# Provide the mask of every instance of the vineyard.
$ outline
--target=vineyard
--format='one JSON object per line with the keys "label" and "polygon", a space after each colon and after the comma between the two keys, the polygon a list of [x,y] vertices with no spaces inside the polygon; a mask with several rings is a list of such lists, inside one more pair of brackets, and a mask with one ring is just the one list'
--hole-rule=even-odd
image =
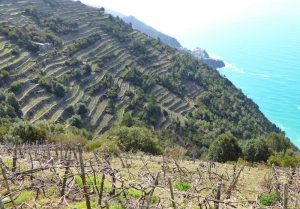
{"label": "vineyard", "polygon": [[[12,146],[4,145],[0,147],[1,164],[0,183],[0,208],[110,208],[114,209],[129,208],[193,208],[291,208],[299,208],[298,200],[300,199],[300,169],[285,169],[273,166],[237,164],[222,164],[210,162],[182,160],[179,155],[150,156],[142,153],[132,154],[128,153],[113,157],[95,152],[85,152],[81,146],[72,147],[60,145],[46,144],[42,145],[30,145]],[[278,198],[272,206],[262,206],[265,194],[277,194]]]}
{"label": "vineyard", "polygon": [[[89,126],[87,127],[97,133],[101,133],[116,120],[116,115],[108,111],[109,107],[109,99],[105,94],[108,90],[104,88],[98,90],[99,83],[106,78],[111,76],[113,79],[111,83],[116,89],[116,95],[118,102],[115,106],[116,109],[120,109],[124,106],[124,102],[126,97],[125,92],[133,91],[137,88],[123,78],[129,67],[140,69],[142,71],[154,73],[162,73],[170,70],[173,56],[179,54],[170,49],[162,52],[152,47],[148,50],[152,57],[156,57],[160,61],[152,65],[151,63],[146,67],[142,66],[134,55],[130,51],[126,45],[122,44],[114,37],[105,30],[103,25],[111,24],[108,14],[101,13],[96,9],[88,7],[82,4],[71,1],[60,1],[56,7],[49,5],[47,1],[39,0],[30,0],[28,1],[19,1],[12,5],[9,1],[1,2],[0,7],[0,15],[3,14],[3,21],[11,27],[19,28],[32,26],[39,29],[38,24],[28,16],[24,16],[24,9],[34,7],[46,13],[51,12],[55,15],[64,17],[64,21],[69,22],[76,21],[80,26],[70,34],[64,35],[59,34],[64,44],[62,51],[69,49],[77,42],[97,35],[99,38],[90,46],[83,47],[76,50],[71,56],[63,55],[65,56],[57,55],[50,49],[37,56],[33,53],[23,52],[16,56],[11,56],[11,52],[15,45],[0,33],[0,70],[5,69],[11,69],[16,72],[9,72],[11,81],[17,82],[22,87],[16,94],[19,103],[24,117],[32,122],[39,120],[45,119],[58,122],[63,122],[72,117],[72,114],[66,114],[68,106],[74,106],[80,102],[84,102],[88,107],[89,114],[85,116]],[[173,112],[180,118],[184,117],[188,110],[192,110],[194,105],[189,98],[180,98],[162,86],[156,85],[152,93],[159,98],[159,102],[168,102],[167,105],[162,105],[163,109],[170,113],[170,116],[165,118],[162,122],[166,128],[171,122]],[[49,80],[60,80],[67,88],[66,94],[61,97],[56,97],[53,93],[46,90],[44,85],[41,85],[40,79]],[[84,74],[78,79],[73,76],[79,64],[74,65],[77,67],[67,65],[73,58],[83,63],[87,63],[92,69],[92,74]],[[137,31],[131,30],[129,36],[133,39],[142,43],[152,41],[149,37]],[[201,91],[196,89],[193,92],[198,95]],[[92,95],[89,92],[96,89]],[[11,8],[12,12],[7,8]],[[10,86],[7,84],[5,88]]]}

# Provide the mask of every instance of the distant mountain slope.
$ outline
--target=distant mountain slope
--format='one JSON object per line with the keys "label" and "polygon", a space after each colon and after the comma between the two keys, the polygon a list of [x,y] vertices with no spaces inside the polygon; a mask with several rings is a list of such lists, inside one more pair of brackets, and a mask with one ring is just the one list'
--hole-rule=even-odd
{"label": "distant mountain slope", "polygon": [[133,28],[138,30],[156,39],[158,39],[158,38],[164,43],[174,48],[178,48],[179,49],[185,53],[192,56],[213,68],[220,68],[225,67],[225,63],[221,60],[210,57],[208,53],[203,49],[199,48],[197,48],[194,50],[190,50],[183,48],[179,42],[174,38],[158,31],[152,27],[135,18],[134,16],[126,16],[118,12],[107,9],[106,10],[107,12],[123,19],[126,23],[131,23]]}
{"label": "distant mountain slope", "polygon": [[260,136],[273,131],[280,131],[260,111],[257,105],[249,99],[228,80],[222,76],[215,70],[176,49],[170,47],[134,29],[120,19],[107,14],[101,9],[97,9],[86,6],[82,3],[69,0],[15,0],[13,4],[8,0],[0,0],[0,85],[7,90],[15,92],[23,114],[24,118],[33,122],[46,119],[51,121],[67,123],[90,130],[97,134],[103,133],[114,125],[139,126],[144,126],[155,131],[159,135],[171,139],[184,146],[194,146],[198,151],[200,147],[206,146],[219,135],[228,132],[241,139],[248,139]]}
{"label": "distant mountain slope", "polygon": [[180,43],[174,38],[158,31],[152,27],[147,25],[141,21],[137,19],[133,16],[126,16],[121,18],[127,23],[131,23],[133,28],[139,30],[144,33],[152,37],[157,39],[158,38],[164,43],[172,47],[176,48],[180,48],[182,47]]}
{"label": "distant mountain slope", "polygon": [[119,12],[112,10],[108,8],[105,8],[105,12],[111,14],[116,17],[119,17],[123,19],[124,17],[128,17],[127,16]]}
{"label": "distant mountain slope", "polygon": [[127,16],[115,11],[108,9],[105,11],[117,17],[119,17],[123,19],[126,23],[128,23],[132,24],[133,29],[139,30],[140,31],[156,39],[158,39],[158,38],[164,43],[174,48],[182,48],[181,44],[174,38],[156,30],[156,29],[150,26],[139,20],[133,16]]}

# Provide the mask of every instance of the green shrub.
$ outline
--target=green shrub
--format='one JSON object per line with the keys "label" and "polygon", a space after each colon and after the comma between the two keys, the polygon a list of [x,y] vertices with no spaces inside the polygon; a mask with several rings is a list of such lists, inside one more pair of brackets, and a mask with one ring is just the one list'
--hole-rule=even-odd
{"label": "green shrub", "polygon": [[152,204],[155,204],[159,202],[160,200],[160,198],[158,196],[154,195],[153,195],[150,200],[151,205]]}
{"label": "green shrub", "polygon": [[3,135],[4,137],[7,133],[8,135],[9,130],[9,126],[6,124],[1,124],[0,127],[0,143],[3,139]]}
{"label": "green shrub", "polygon": [[20,49],[16,48],[13,48],[11,52],[10,52],[12,56],[16,56],[20,55]]}
{"label": "green shrub", "polygon": [[0,117],[3,118],[14,118],[21,117],[22,115],[22,111],[20,110],[20,106],[18,101],[16,98],[15,94],[10,92],[11,93],[4,92],[1,88],[0,90]]}
{"label": "green shrub", "polygon": [[92,67],[88,64],[84,64],[86,65],[82,65],[80,68],[84,73],[85,74],[89,75],[89,73],[90,75],[92,71]]}
{"label": "green shrub", "polygon": [[14,93],[8,93],[6,96],[6,103],[8,103],[12,108],[13,106],[15,113],[16,111],[16,114],[20,115],[20,106],[18,101]]}
{"label": "green shrub", "polygon": [[85,129],[83,128],[80,129],[76,127],[72,126],[68,126],[66,130],[65,129],[65,133],[71,133],[71,134],[80,136],[89,140],[93,139],[93,134]]}
{"label": "green shrub", "polygon": [[299,164],[299,158],[296,156],[284,156],[281,161],[281,166],[286,167],[297,167]]}
{"label": "green shrub", "polygon": [[159,120],[162,115],[161,107],[156,102],[154,99],[150,99],[150,101],[145,104],[143,108],[143,113],[142,111],[141,119],[147,123],[147,124],[155,126]]}
{"label": "green shrub", "polygon": [[123,126],[131,127],[133,125],[134,121],[134,120],[131,114],[127,112],[128,113],[125,113],[122,119],[121,124]]}
{"label": "green shrub", "polygon": [[280,197],[274,192],[270,192],[272,193],[266,193],[262,194],[259,198],[260,204],[264,205],[265,206],[271,206],[275,204],[276,202],[280,200]]}
{"label": "green shrub", "polygon": [[191,185],[185,182],[180,182],[176,184],[175,183],[175,188],[180,191],[186,191],[190,189],[191,187]]}
{"label": "green shrub", "polygon": [[[18,195],[18,196],[14,201],[15,204],[19,205],[25,202],[28,202],[33,199],[34,195],[35,194],[31,191],[26,190],[22,192]],[[9,198],[5,199],[3,199],[4,204],[5,202],[9,203],[4,205],[7,207],[13,206],[12,205],[12,204]]]}
{"label": "green shrub", "polygon": [[65,145],[72,147],[73,147],[79,144],[84,145],[87,143],[87,139],[79,135],[75,135],[70,133],[63,133],[59,134],[53,135],[47,138],[51,142],[57,143]]}
{"label": "green shrub", "polygon": [[92,95],[94,95],[98,93],[99,92],[112,87],[114,84],[113,79],[111,75],[107,75],[107,73],[101,80],[100,82],[99,82],[95,85],[92,86],[94,87],[88,88],[88,92]]}
{"label": "green shrub", "polygon": [[66,60],[64,64],[69,67],[76,67],[82,65],[82,61],[76,58],[71,58],[67,60]]}
{"label": "green shrub", "polygon": [[132,188],[131,188],[127,190],[126,195],[127,195],[134,198],[138,198],[142,197],[143,193],[142,191]]}
{"label": "green shrub", "polygon": [[231,135],[227,134],[224,134],[220,136],[215,140],[213,142],[210,146],[208,152],[209,159],[214,161],[221,162],[231,161],[235,161],[241,156],[242,152],[235,137]]}
{"label": "green shrub", "polygon": [[85,150],[88,152],[91,152],[97,149],[101,146],[101,140],[93,140],[89,141],[85,146]]}
{"label": "green shrub", "polygon": [[19,92],[21,88],[21,84],[20,83],[15,81],[16,82],[13,82],[10,86],[10,91],[15,92],[13,93]]}
{"label": "green shrub", "polygon": [[120,153],[121,152],[119,143],[118,142],[116,139],[107,139],[102,141],[101,145],[98,150],[101,154],[114,156],[118,156]]}
{"label": "green shrub", "polygon": [[63,84],[56,82],[54,82],[53,85],[53,90],[55,95],[59,97],[64,97],[66,93],[66,89]]}
{"label": "green shrub", "polygon": [[159,83],[160,84],[166,88],[170,91],[177,95],[182,96],[184,95],[185,89],[183,84],[179,79],[175,78],[173,73],[168,73],[161,75],[157,77],[157,79]]}
{"label": "green shrub", "polygon": [[59,97],[64,97],[66,93],[66,87],[61,83],[54,78],[48,77],[44,77],[39,80],[39,84],[45,88],[49,93],[52,93]]}
{"label": "green shrub", "polygon": [[286,153],[287,149],[291,147],[291,143],[283,134],[279,133],[272,133],[266,136],[266,142],[271,149],[272,152],[275,153],[283,153],[283,156]]}
{"label": "green shrub", "polygon": [[[96,174],[95,176],[91,175],[87,175],[86,178],[86,184],[88,187],[90,191],[96,191],[96,186],[97,186],[101,185],[102,181],[102,174]],[[81,186],[79,187],[83,187],[83,183],[82,179],[80,175],[76,175],[75,177],[75,181],[76,185]],[[107,186],[104,182],[104,189],[107,189]]]}
{"label": "green shrub", "polygon": [[96,33],[87,37],[78,39],[67,46],[64,51],[70,55],[70,56],[74,55],[74,54],[82,49],[83,49],[93,44],[97,41],[101,39],[101,38],[100,34]]}
{"label": "green shrub", "polygon": [[47,134],[47,130],[41,127],[39,127],[26,121],[19,121],[21,122],[14,123],[10,128],[9,134],[15,137],[17,137],[23,142],[41,142],[46,140]]}
{"label": "green shrub", "polygon": [[148,129],[147,128],[135,127],[117,127],[109,133],[112,136],[116,137],[122,147],[124,151],[131,151],[135,152],[140,151],[153,154],[159,154],[161,153],[161,149],[158,145],[158,139],[155,134]]}
{"label": "green shrub", "polygon": [[0,72],[0,79],[7,79],[8,78],[10,74],[7,70],[1,69]]}
{"label": "green shrub", "polygon": [[73,105],[71,104],[70,106],[69,104],[63,112],[62,117],[64,118],[68,118],[72,117],[75,113],[75,109]]}
{"label": "green shrub", "polygon": [[243,148],[243,152],[245,160],[252,162],[262,162],[260,161],[266,162],[268,159],[270,155],[269,148],[265,141],[262,139],[254,139],[256,140],[251,140],[246,143]]}
{"label": "green shrub", "polygon": [[33,192],[31,191],[25,191],[21,193],[15,201],[16,204],[20,204],[26,202],[28,202],[29,199],[32,199],[33,195]]}
{"label": "green shrub", "polygon": [[[68,207],[65,208],[69,209],[85,209],[86,207],[86,202],[84,199],[83,201],[75,202],[71,202]],[[98,201],[97,203],[96,198],[91,198],[90,203],[91,201],[91,208],[98,208]]]}
{"label": "green shrub", "polygon": [[51,186],[46,189],[46,193],[48,197],[50,196],[51,197],[55,196],[56,193],[59,189],[57,185],[52,185],[54,186]]}
{"label": "green shrub", "polygon": [[86,144],[85,149],[90,152],[93,151],[97,151],[101,153],[101,154],[113,156],[117,156],[119,155],[121,151],[120,146],[118,140],[114,137],[110,137],[106,138],[105,136],[102,136],[100,139],[91,141]]}
{"label": "green shrub", "polygon": [[77,113],[78,115],[85,116],[85,115],[88,111],[88,109],[85,103],[80,103],[76,105]]}
{"label": "green shrub", "polygon": [[273,164],[278,166],[287,167],[295,167],[299,166],[300,162],[300,158],[295,155],[291,156],[279,156],[271,155],[268,160],[268,164],[271,165]]}
{"label": "green shrub", "polygon": [[126,207],[120,204],[111,204],[113,205],[109,205],[109,209],[126,209]]}
{"label": "green shrub", "polygon": [[82,128],[83,126],[83,121],[81,116],[79,115],[73,115],[68,121],[70,125],[71,125],[78,128]]}

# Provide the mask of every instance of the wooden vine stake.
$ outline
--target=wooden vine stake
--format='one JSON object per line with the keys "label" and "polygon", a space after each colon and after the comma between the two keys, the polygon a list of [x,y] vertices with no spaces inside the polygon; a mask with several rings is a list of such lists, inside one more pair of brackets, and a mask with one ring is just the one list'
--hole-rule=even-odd
{"label": "wooden vine stake", "polygon": [[218,183],[217,188],[216,200],[214,204],[215,209],[219,209],[221,207],[219,207],[221,196],[221,188],[222,184],[220,183]]}
{"label": "wooden vine stake", "polygon": [[108,193],[111,195],[115,195],[116,191],[116,179],[117,181],[114,171],[111,172],[112,186],[110,187],[112,187],[110,192]]}
{"label": "wooden vine stake", "polygon": [[12,168],[12,172],[16,172],[17,166],[17,151],[18,147],[17,142],[14,148],[13,160],[12,165],[13,163]]}
{"label": "wooden vine stake", "polygon": [[283,186],[283,209],[288,209],[288,186],[289,185],[285,184]]}
{"label": "wooden vine stake", "polygon": [[105,179],[105,175],[103,172],[102,177],[100,188],[99,197],[98,203],[101,208],[103,196],[104,184]]}
{"label": "wooden vine stake", "polygon": [[168,182],[170,190],[171,198],[173,209],[176,209],[176,205],[174,195],[173,188],[171,180],[171,178],[168,178]]}
{"label": "wooden vine stake", "polygon": [[84,197],[85,195],[86,205],[87,209],[91,209],[91,207],[88,191],[88,187],[86,183],[85,169],[84,166],[82,152],[83,152],[82,149],[81,145],[78,145],[79,155],[80,166],[81,172],[81,178],[83,183]]}
{"label": "wooden vine stake", "polygon": [[70,167],[71,155],[71,151],[70,151],[68,159],[65,164],[65,170],[63,178],[62,187],[60,196],[63,197],[65,195],[65,191],[67,180],[69,173]]}

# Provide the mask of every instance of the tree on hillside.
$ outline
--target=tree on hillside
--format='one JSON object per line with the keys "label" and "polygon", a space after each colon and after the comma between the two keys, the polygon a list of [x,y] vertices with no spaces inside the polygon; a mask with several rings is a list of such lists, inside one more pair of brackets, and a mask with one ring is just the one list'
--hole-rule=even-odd
{"label": "tree on hillside", "polygon": [[284,156],[288,148],[291,148],[291,144],[289,140],[282,134],[280,133],[276,133],[274,132],[266,136],[266,141],[268,145],[274,153],[275,152],[282,153]]}
{"label": "tree on hillside", "polygon": [[159,154],[161,151],[159,146],[158,145],[158,141],[159,141],[156,135],[148,129],[147,128],[137,127],[118,127],[120,128],[115,129],[109,133],[110,136],[114,136],[120,143],[125,151],[130,151],[135,152],[140,151],[153,154]]}
{"label": "tree on hillside", "polygon": [[53,82],[53,90],[55,95],[59,97],[64,97],[66,93],[66,90],[63,84],[57,82]]}
{"label": "tree on hillside", "polygon": [[209,159],[215,161],[219,162],[234,161],[238,159],[241,155],[242,152],[240,147],[238,144],[237,139],[233,136],[229,134],[223,134],[213,141],[214,142],[210,145],[208,153]]}
{"label": "tree on hillside", "polygon": [[20,111],[20,106],[18,100],[16,98],[15,94],[11,93],[8,93],[6,96],[6,101],[10,106],[14,108],[14,110],[17,115],[17,116],[21,116],[22,114],[21,109]]}
{"label": "tree on hillside", "polygon": [[259,162],[261,161],[266,162],[271,154],[269,148],[264,139],[260,138],[259,139],[249,140],[245,145],[243,148],[243,152],[245,159],[246,160],[252,162]]}
{"label": "tree on hillside", "polygon": [[157,125],[158,122],[162,114],[161,108],[156,102],[154,99],[150,99],[150,101],[149,102],[145,104],[141,118],[150,125]]}
{"label": "tree on hillside", "polygon": [[82,103],[77,104],[77,114],[83,117],[87,114],[88,110],[87,106],[85,105],[87,104],[80,102]]}
{"label": "tree on hillside", "polygon": [[84,73],[88,75],[91,74],[92,70],[92,68],[89,64],[85,64],[80,67],[80,68]]}
{"label": "tree on hillside", "polygon": [[133,122],[133,118],[130,113],[126,112],[128,113],[125,113],[123,118],[121,124],[122,125],[129,127],[131,127],[132,126],[134,121]]}
{"label": "tree on hillside", "polygon": [[29,122],[25,121],[19,121],[21,122],[14,123],[10,129],[9,134],[12,136],[19,138],[21,141],[22,142],[41,142],[45,140],[47,135],[46,130],[40,127],[34,125]]}
{"label": "tree on hillside", "polygon": [[69,124],[77,128],[82,128],[84,124],[83,123],[82,117],[79,115],[75,115],[73,116],[68,120]]}

